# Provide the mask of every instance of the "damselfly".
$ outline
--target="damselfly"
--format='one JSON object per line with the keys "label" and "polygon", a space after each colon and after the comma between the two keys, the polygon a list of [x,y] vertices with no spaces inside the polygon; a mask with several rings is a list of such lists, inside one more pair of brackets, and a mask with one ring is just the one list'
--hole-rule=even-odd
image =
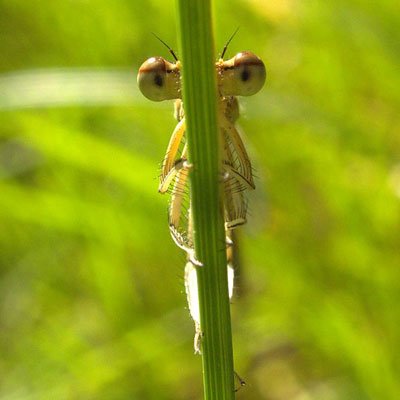
{"label": "damselfly", "polygon": [[[200,354],[200,341],[201,333],[196,272],[196,266],[201,265],[194,254],[190,191],[190,174],[191,166],[188,161],[188,150],[185,135],[186,126],[181,93],[181,64],[173,51],[167,46],[175,61],[171,63],[161,57],[153,57],[144,62],[140,68],[137,79],[139,87],[144,96],[153,101],[175,99],[175,117],[178,123],[171,136],[162,165],[159,186],[159,193],[170,193],[169,224],[171,235],[176,244],[188,254],[188,260],[185,269],[185,283],[190,312],[196,326],[195,345],[195,352]],[[221,182],[224,196],[224,211],[228,265],[229,296],[232,297],[234,275],[231,261],[232,231],[246,222],[247,208],[246,191],[255,189],[251,163],[241,138],[235,126],[235,122],[239,116],[239,108],[236,96],[249,96],[258,92],[264,84],[266,76],[265,66],[259,57],[248,51],[241,52],[229,60],[222,60],[231,38],[224,49],[219,60],[215,63],[219,98],[218,106],[220,131],[222,147]]]}

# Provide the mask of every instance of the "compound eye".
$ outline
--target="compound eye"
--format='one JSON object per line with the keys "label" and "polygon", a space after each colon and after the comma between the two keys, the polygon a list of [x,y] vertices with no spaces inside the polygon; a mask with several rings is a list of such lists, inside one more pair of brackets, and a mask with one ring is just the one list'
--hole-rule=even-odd
{"label": "compound eye", "polygon": [[160,101],[180,98],[180,72],[178,64],[173,64],[160,57],[152,57],[142,64],[139,70],[137,78],[138,85],[140,90],[144,96],[153,101]]}
{"label": "compound eye", "polygon": [[246,52],[241,52],[231,59],[224,62],[223,65],[224,65],[222,75],[222,86],[223,94],[235,96],[239,95],[244,96],[249,96],[258,92],[264,85],[266,77],[266,72],[264,64],[261,59],[251,52],[245,51]]}
{"label": "compound eye", "polygon": [[239,95],[248,96],[255,94],[263,87],[266,77],[266,72],[264,64],[256,55],[250,52],[240,52],[234,58],[234,73]]}

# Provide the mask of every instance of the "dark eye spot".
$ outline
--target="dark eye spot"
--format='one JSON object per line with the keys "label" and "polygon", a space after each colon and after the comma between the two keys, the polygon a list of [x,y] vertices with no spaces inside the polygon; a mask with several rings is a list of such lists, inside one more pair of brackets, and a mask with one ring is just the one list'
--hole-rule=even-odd
{"label": "dark eye spot", "polygon": [[154,77],[154,84],[157,86],[162,87],[163,85],[163,79],[162,75],[158,74],[157,73]]}
{"label": "dark eye spot", "polygon": [[249,80],[250,76],[250,71],[248,69],[244,69],[241,73],[241,77],[240,75],[242,81],[244,82],[248,80]]}

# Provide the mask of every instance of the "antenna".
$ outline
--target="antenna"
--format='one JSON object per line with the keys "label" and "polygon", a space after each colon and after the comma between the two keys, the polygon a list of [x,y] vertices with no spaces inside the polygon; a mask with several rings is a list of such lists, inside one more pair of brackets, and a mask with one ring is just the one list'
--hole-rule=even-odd
{"label": "antenna", "polygon": [[222,52],[220,57],[221,59],[223,58],[228,47],[231,41],[238,31],[239,29],[239,27],[237,27],[237,28],[231,36],[225,45]]}
{"label": "antenna", "polygon": [[159,37],[153,32],[151,33],[168,49],[170,53],[173,57],[176,60],[174,61],[178,61],[178,59],[175,53],[170,46],[167,45],[169,44],[167,44]]}

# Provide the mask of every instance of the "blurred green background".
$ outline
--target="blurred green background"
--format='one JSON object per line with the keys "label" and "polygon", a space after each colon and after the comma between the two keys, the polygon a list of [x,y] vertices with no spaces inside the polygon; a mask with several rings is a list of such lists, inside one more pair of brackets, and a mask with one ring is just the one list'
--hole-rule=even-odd
{"label": "blurred green background", "polygon": [[[167,197],[157,194],[159,165],[175,123],[172,116],[173,102],[153,103],[143,98],[136,87],[136,72],[142,61],[157,54],[169,58],[168,52],[150,33],[154,32],[177,49],[174,1],[0,0],[0,399],[201,399],[201,358],[192,354],[193,324],[189,317],[183,287],[184,254],[172,243],[167,226]],[[241,265],[232,306],[236,370],[248,383],[237,393],[237,399],[298,400],[380,400],[400,398],[400,250],[400,21],[398,1],[380,1],[218,0],[215,5],[217,50],[239,25],[240,30],[229,47],[228,57],[242,50],[251,50],[264,59],[268,72],[267,83],[260,94],[243,100],[241,123],[257,174],[257,190],[250,198],[250,223],[239,232]]]}

